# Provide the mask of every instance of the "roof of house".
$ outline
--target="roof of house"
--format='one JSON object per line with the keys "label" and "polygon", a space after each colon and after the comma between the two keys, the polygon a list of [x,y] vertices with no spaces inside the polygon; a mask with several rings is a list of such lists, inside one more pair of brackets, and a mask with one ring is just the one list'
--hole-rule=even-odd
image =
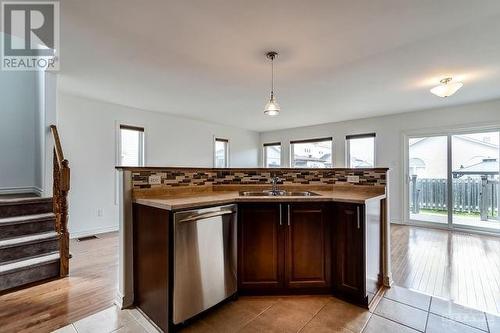
{"label": "roof of house", "polygon": [[482,174],[499,174],[499,161],[494,158],[488,158],[482,160],[482,161],[473,165],[467,167],[463,167],[455,170],[452,173],[456,175],[475,174],[479,175]]}
{"label": "roof of house", "polygon": [[[480,140],[464,135],[454,135],[454,137],[459,138],[463,140],[479,144],[489,147],[493,148],[497,148],[499,147],[498,145],[493,143]],[[434,137],[422,137],[424,138],[419,138],[417,139],[413,142],[408,145],[412,146],[423,141]]]}

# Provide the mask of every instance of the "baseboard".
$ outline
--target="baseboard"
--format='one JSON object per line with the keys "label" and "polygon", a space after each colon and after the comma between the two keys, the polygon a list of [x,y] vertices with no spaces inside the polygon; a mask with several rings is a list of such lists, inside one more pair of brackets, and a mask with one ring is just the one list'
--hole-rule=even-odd
{"label": "baseboard", "polygon": [[118,290],[116,293],[116,297],[114,301],[114,304],[118,306],[121,309],[129,308],[133,306],[133,295],[125,296],[120,292]]}
{"label": "baseboard", "polygon": [[21,194],[30,193],[35,194],[42,197],[43,191],[41,188],[33,186],[27,186],[25,187],[6,187],[0,188],[0,195],[3,194]]}
{"label": "baseboard", "polygon": [[70,237],[71,239],[88,236],[101,234],[103,233],[114,232],[118,231],[119,227],[117,226],[111,226],[113,227],[108,227],[91,229],[83,231],[75,232],[70,232]]}

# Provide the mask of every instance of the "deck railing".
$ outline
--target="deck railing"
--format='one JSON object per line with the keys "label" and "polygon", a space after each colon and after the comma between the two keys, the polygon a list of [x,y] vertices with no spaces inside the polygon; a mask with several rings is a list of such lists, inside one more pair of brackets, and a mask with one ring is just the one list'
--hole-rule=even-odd
{"label": "deck railing", "polygon": [[[453,213],[479,214],[481,220],[485,221],[491,218],[497,218],[499,201],[498,197],[499,181],[495,179],[488,179],[487,177],[478,175],[477,177],[472,177],[453,179],[452,183],[453,189]],[[447,196],[448,188],[446,179],[438,178],[418,178],[412,175],[409,186],[410,194],[410,212],[414,214],[419,214],[421,209],[440,211],[447,211]]]}

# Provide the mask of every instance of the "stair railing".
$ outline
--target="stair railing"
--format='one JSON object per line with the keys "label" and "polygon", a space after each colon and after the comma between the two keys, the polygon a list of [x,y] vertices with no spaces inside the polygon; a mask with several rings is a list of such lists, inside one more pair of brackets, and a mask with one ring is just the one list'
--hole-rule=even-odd
{"label": "stair railing", "polygon": [[70,189],[70,173],[69,162],[64,157],[62,148],[57,128],[54,124],[50,126],[54,141],[53,168],[53,203],[54,213],[56,217],[56,231],[59,236],[60,260],[60,276],[63,277],[67,276],[69,272],[69,261],[70,257],[69,248],[68,217],[68,193]]}

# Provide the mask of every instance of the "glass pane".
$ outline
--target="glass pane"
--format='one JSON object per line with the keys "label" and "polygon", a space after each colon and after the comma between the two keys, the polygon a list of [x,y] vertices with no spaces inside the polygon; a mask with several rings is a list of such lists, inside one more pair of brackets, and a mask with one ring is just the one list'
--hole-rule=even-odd
{"label": "glass pane", "polygon": [[326,141],[322,141],[305,143],[298,143],[292,144],[293,158],[292,163],[292,167],[301,168],[332,168],[332,143],[331,139]]}
{"label": "glass pane", "polygon": [[358,138],[349,140],[349,164],[351,168],[369,168],[374,167],[374,163],[375,137],[370,137],[368,138]]}
{"label": "glass pane", "polygon": [[120,129],[121,143],[120,141],[121,151],[121,161],[120,165],[125,166],[140,166],[142,161],[141,155],[142,151],[141,147],[140,147],[142,140],[141,141],[142,132],[136,130],[126,129]]}
{"label": "glass pane", "polygon": [[464,225],[472,227],[500,229],[500,225],[498,217],[499,195],[499,131],[491,132],[452,135],[452,155],[453,223],[457,225]]}
{"label": "glass pane", "polygon": [[408,143],[409,149],[409,203],[410,219],[427,222],[448,223],[447,200],[447,136],[436,136],[430,137],[411,138]]}
{"label": "glass pane", "polygon": [[227,167],[227,149],[228,143],[224,141],[222,141],[216,140],[215,145],[215,167],[219,168],[223,168]]}
{"label": "glass pane", "polygon": [[279,145],[275,145],[271,146],[264,146],[265,167],[270,167],[268,168],[276,167],[280,167],[281,165],[281,146]]}

